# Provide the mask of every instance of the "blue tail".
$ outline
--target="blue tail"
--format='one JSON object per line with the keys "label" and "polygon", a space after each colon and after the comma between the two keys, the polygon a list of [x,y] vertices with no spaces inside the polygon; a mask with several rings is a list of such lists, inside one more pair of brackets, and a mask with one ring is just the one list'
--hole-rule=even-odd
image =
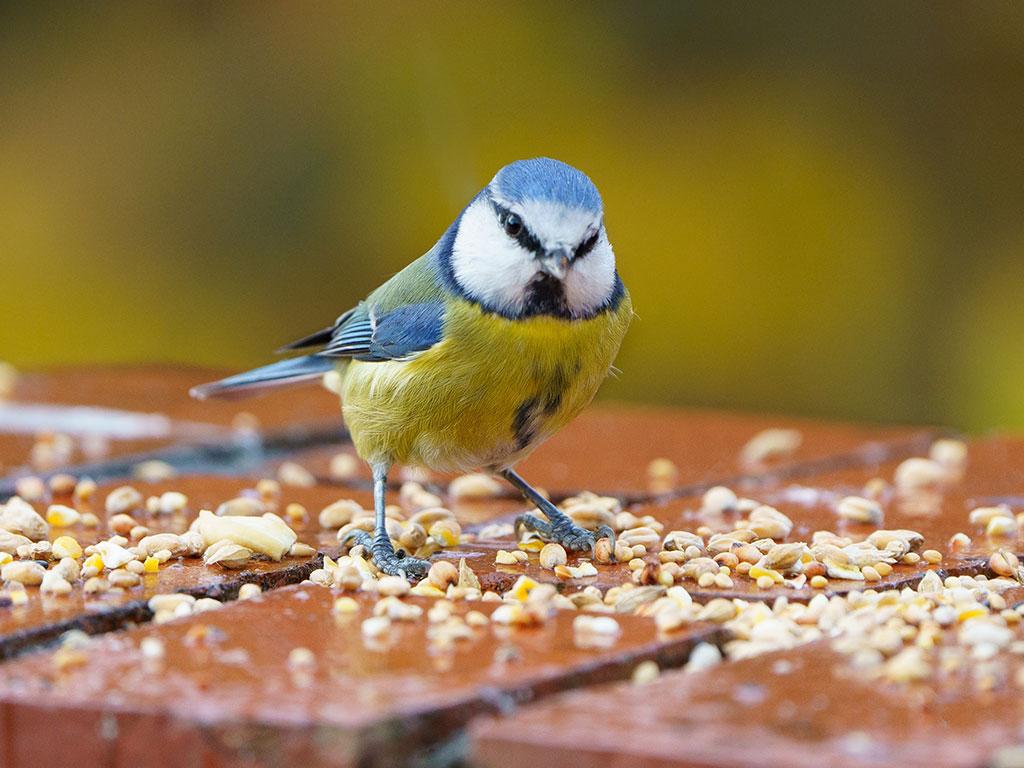
{"label": "blue tail", "polygon": [[214,382],[196,386],[190,390],[191,396],[197,399],[204,400],[211,397],[235,397],[251,395],[267,389],[291,385],[320,377],[334,367],[335,360],[317,355],[309,355],[268,365]]}

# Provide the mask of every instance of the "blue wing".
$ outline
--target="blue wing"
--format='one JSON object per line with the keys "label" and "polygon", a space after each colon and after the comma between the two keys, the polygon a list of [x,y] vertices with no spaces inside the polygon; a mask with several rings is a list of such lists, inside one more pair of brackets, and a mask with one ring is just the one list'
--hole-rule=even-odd
{"label": "blue wing", "polygon": [[430,348],[443,339],[444,304],[440,302],[426,302],[400,306],[388,312],[376,315],[373,307],[362,305],[344,319],[343,323],[335,328],[330,341],[317,355],[328,357],[351,357],[357,360],[375,362],[401,359]]}

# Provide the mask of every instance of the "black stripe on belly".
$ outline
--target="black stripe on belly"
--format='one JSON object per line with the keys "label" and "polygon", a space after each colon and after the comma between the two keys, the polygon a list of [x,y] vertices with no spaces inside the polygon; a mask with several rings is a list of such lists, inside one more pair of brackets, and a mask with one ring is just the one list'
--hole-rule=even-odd
{"label": "black stripe on belly", "polygon": [[536,428],[535,423],[536,412],[540,403],[538,397],[531,397],[520,404],[516,411],[512,425],[513,434],[518,448],[522,449],[529,445],[535,434]]}
{"label": "black stripe on belly", "polygon": [[564,394],[570,384],[569,373],[564,365],[558,365],[548,378],[547,384],[541,392],[522,401],[517,408],[513,418],[512,431],[518,448],[523,449],[533,441],[540,425],[546,417],[550,417],[558,411],[562,404]]}

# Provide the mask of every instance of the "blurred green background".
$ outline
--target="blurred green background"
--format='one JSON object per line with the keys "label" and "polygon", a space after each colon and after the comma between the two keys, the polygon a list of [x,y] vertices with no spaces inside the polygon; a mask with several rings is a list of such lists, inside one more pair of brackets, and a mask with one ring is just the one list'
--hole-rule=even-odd
{"label": "blurred green background", "polygon": [[433,243],[470,196],[505,162],[544,153],[585,169],[603,191],[609,230],[639,315],[603,397],[876,420],[943,423],[975,429],[1024,424],[1024,3],[730,3],[714,2],[576,3],[529,2],[1,4],[0,19],[0,357],[22,368],[69,362],[169,360],[236,368],[263,362],[275,346],[323,325]]}

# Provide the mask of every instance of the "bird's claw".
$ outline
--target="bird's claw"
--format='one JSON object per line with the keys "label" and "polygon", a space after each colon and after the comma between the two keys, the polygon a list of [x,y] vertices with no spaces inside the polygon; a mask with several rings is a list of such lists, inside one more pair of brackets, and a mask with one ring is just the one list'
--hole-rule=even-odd
{"label": "bird's claw", "polygon": [[371,537],[366,531],[358,530],[351,530],[339,542],[342,547],[360,545],[371,554],[374,563],[381,572],[387,575],[399,576],[413,582],[419,581],[426,577],[430,567],[430,561],[413,557],[401,550],[395,551],[391,545],[390,540]]}
{"label": "bird's claw", "polygon": [[[397,567],[396,572],[390,575],[398,575],[412,582],[417,582],[426,577],[431,564],[430,561],[417,558],[401,553],[401,556],[396,555],[395,560]],[[378,562],[378,566],[381,570],[385,570]]]}
{"label": "bird's claw", "polygon": [[532,515],[526,514],[518,516],[514,525],[514,530],[517,540],[521,528],[536,532],[543,541],[558,543],[570,552],[589,552],[592,558],[596,559],[597,542],[605,537],[611,542],[611,561],[614,563],[615,533],[609,526],[603,525],[594,532],[579,526],[567,517],[559,518],[554,524],[543,521]]}

